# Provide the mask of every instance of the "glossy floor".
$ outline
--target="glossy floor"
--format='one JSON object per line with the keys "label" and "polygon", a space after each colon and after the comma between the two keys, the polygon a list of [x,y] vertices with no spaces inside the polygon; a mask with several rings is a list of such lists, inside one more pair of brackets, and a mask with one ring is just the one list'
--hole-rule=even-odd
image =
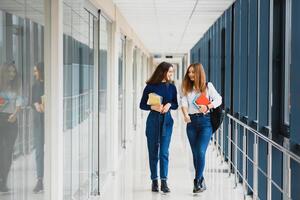
{"label": "glossy floor", "polygon": [[207,190],[199,194],[192,194],[193,184],[193,175],[194,173],[192,164],[191,151],[184,130],[184,124],[180,122],[181,120],[177,113],[174,113],[173,116],[175,120],[174,130],[170,146],[169,177],[168,184],[172,192],[166,195],[161,192],[157,193],[150,192],[151,184],[148,162],[146,139],[144,132],[144,127],[141,127],[136,131],[132,141],[128,143],[123,157],[117,173],[109,177],[109,179],[102,190],[100,199],[107,200],[158,200],[163,199],[178,200],[199,199],[240,200],[244,199],[243,195],[242,186],[239,184],[235,187],[233,174],[229,176],[228,169],[228,165],[222,161],[220,156],[218,156],[215,146],[211,143],[209,146],[206,157],[206,164],[205,175]]}

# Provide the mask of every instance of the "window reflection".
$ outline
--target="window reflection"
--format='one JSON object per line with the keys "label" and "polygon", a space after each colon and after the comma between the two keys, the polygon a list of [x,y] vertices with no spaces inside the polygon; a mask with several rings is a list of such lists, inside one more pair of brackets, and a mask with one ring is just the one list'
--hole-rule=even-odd
{"label": "window reflection", "polygon": [[18,115],[21,109],[22,102],[20,94],[20,76],[15,65],[12,63],[6,63],[0,66],[0,72],[1,75],[0,80],[0,128],[1,132],[0,137],[0,180],[0,192],[8,192],[9,188],[7,187],[8,177],[12,163],[14,146],[18,133]]}
{"label": "window reflection", "polygon": [[39,193],[37,192],[43,191],[44,187],[43,185],[44,173],[44,110],[45,106],[44,101],[45,101],[44,96],[44,65],[41,61],[41,63],[36,64],[33,69],[34,82],[32,86],[32,99],[31,99],[33,110],[33,135],[34,139],[35,157],[36,167],[37,181],[36,185],[33,190],[34,193]]}
{"label": "window reflection", "polygon": [[[38,0],[30,6],[28,1],[0,1],[0,200],[7,200],[32,199],[44,199],[44,112],[44,103],[46,100],[44,96],[44,66],[43,62],[44,58],[44,0]],[[31,13],[25,11],[25,8],[31,10]]]}

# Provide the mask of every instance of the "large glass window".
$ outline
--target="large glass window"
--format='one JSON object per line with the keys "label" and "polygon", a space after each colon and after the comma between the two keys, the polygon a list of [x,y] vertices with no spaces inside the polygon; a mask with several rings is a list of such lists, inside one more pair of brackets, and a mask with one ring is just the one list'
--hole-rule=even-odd
{"label": "large glass window", "polygon": [[44,148],[45,141],[44,128],[44,104],[45,100],[44,89],[44,28],[45,14],[44,0],[36,0],[34,4],[27,1],[22,1],[11,0],[11,1],[0,1],[0,200],[7,200],[36,199],[44,199],[45,195],[44,181],[44,159],[45,155]]}
{"label": "large glass window", "polygon": [[123,147],[124,149],[125,147],[125,139],[124,120],[124,113],[125,115],[124,108],[125,110],[124,99],[125,95],[124,93],[125,89],[124,85],[125,79],[124,80],[125,74],[125,36],[122,35],[120,39],[119,40],[119,46],[118,65],[118,83],[119,103],[118,107],[119,111],[118,118],[118,122],[119,142],[119,151],[121,151]]}
{"label": "large glass window", "polygon": [[108,130],[107,121],[108,117],[107,106],[107,90],[108,74],[107,72],[110,65],[111,53],[111,30],[112,24],[106,18],[101,15],[100,18],[100,40],[99,45],[100,43],[99,50],[99,73],[98,77],[99,77],[98,81],[99,85],[99,122],[100,152],[100,188],[102,188],[108,174],[109,162],[109,158],[110,138],[111,134]]}
{"label": "large glass window", "polygon": [[292,6],[291,8],[292,4],[291,0],[286,0],[286,14],[285,33],[286,37],[285,38],[285,59],[284,82],[284,123],[285,125],[289,125],[290,117],[290,109],[291,105],[290,100],[290,75],[291,55],[291,16],[292,10],[291,12]]}
{"label": "large glass window", "polygon": [[133,68],[132,72],[133,80],[132,78],[133,88],[133,119],[133,124],[134,130],[136,130],[137,122],[137,91],[137,51],[138,51],[137,47],[135,47],[133,53]]}
{"label": "large glass window", "polygon": [[98,185],[96,180],[98,175],[98,168],[96,163],[98,163],[98,150],[97,123],[94,123],[95,109],[95,103],[94,98],[97,94],[94,78],[95,66],[94,62],[97,57],[95,50],[95,29],[97,26],[97,18],[90,12],[84,8],[84,1],[82,1],[79,8],[76,4],[72,4],[64,0],[63,6],[64,42],[64,134],[64,199],[88,199],[91,193],[97,192]]}

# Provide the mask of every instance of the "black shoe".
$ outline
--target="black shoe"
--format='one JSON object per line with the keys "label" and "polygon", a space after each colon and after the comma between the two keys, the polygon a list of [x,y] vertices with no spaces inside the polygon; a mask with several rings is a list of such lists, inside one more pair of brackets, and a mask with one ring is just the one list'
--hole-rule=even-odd
{"label": "black shoe", "polygon": [[9,190],[6,185],[1,183],[0,188],[0,192],[3,193],[9,192]]}
{"label": "black shoe", "polygon": [[204,178],[202,177],[200,180],[200,189],[202,193],[205,189],[206,191],[206,186]]}
{"label": "black shoe", "polygon": [[38,193],[43,191],[44,190],[43,181],[40,179],[39,179],[36,184],[35,188],[33,190],[34,193]]}
{"label": "black shoe", "polygon": [[169,193],[170,192],[170,188],[169,190],[166,180],[161,180],[161,191],[165,193]]}
{"label": "black shoe", "polygon": [[152,192],[159,192],[158,180],[153,180],[152,183]]}
{"label": "black shoe", "polygon": [[197,193],[201,192],[200,181],[199,179],[194,179],[194,184],[193,193]]}

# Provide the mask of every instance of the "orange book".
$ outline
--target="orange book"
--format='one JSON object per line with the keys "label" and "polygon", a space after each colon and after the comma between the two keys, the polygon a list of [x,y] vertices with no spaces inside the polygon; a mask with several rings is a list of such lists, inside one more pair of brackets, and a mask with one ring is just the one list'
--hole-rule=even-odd
{"label": "orange book", "polygon": [[198,95],[194,98],[193,102],[196,107],[199,108],[200,105],[206,105],[210,104],[210,102],[208,98],[207,98],[205,94],[200,94],[202,95]]}

